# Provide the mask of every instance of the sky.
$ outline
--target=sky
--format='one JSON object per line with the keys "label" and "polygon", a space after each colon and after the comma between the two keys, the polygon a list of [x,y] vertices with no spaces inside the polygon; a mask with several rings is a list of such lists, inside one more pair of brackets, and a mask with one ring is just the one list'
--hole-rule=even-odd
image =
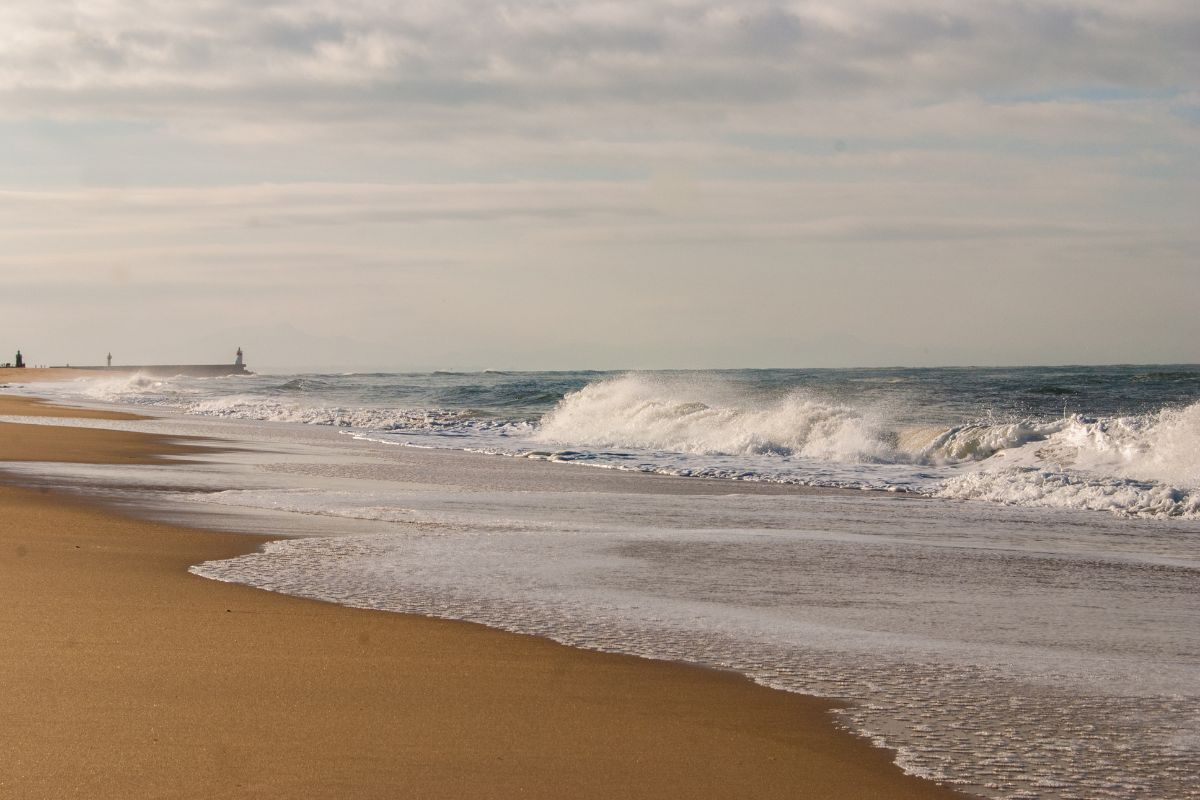
{"label": "sky", "polygon": [[194,0],[190,2],[8,0],[0,11],[0,361],[20,347],[32,363],[164,363],[229,361],[240,344],[253,366],[568,369],[1200,362],[1200,5],[1193,0],[893,1],[642,0],[631,2],[300,0]]}

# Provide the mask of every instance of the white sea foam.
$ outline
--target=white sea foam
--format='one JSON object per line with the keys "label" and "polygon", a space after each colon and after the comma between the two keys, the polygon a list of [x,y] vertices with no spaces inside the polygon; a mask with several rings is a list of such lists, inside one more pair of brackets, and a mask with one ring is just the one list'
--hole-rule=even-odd
{"label": "white sea foam", "polygon": [[186,413],[210,416],[387,431],[399,430],[448,431],[479,423],[471,415],[461,412],[432,409],[412,409],[368,408],[344,406],[316,406],[302,403],[235,395],[191,402],[184,406]]}
{"label": "white sea foam", "polygon": [[716,456],[782,455],[846,464],[965,465],[966,471],[927,488],[940,496],[1025,505],[1111,511],[1118,514],[1192,517],[1200,512],[1200,404],[1139,416],[1095,420],[1079,416],[1049,421],[979,421],[948,427],[891,425],[881,411],[818,401],[796,392],[769,399],[732,393],[728,386],[653,376],[628,375],[592,384],[568,396],[544,418],[535,438],[543,442],[597,448],[625,448]]}
{"label": "white sea foam", "polygon": [[[769,686],[857,700],[841,717],[848,726],[899,752],[898,763],[911,772],[966,785],[982,796],[1012,798],[1200,798],[1196,726],[1196,523],[1177,519],[1187,513],[1120,496],[1111,507],[1176,518],[1152,522],[1047,509],[890,498],[876,493],[674,493],[671,482],[597,481],[518,460],[480,459],[405,449],[339,448],[331,431],[191,418],[179,431],[220,437],[222,427],[290,443],[256,459],[243,453],[215,455],[238,466],[223,476],[180,463],[175,479],[158,467],[143,479],[188,492],[191,508],[211,506],[223,520],[259,513],[272,528],[360,536],[281,541],[252,556],[197,566],[197,574],[340,603],[466,619],[582,646],[735,669]],[[945,466],[822,461],[770,451],[749,454],[609,452],[613,462],[658,469],[710,465],[767,471],[772,464],[839,475],[971,474],[980,480],[1014,470],[1021,481],[1042,471],[1075,478],[1086,471],[1151,492],[1194,473],[1195,408],[1139,416],[901,427],[847,404],[825,403],[867,420],[896,459],[945,459]],[[293,401],[241,391],[237,401],[192,382],[135,388],[133,396],[157,403],[152,393],[220,415],[283,412],[268,405]],[[56,465],[92,489],[138,483],[131,473],[85,465]],[[706,390],[710,405],[735,409],[784,408],[786,402],[729,389]],[[442,432],[401,429],[365,434],[427,442],[448,441]],[[318,443],[330,452],[302,449],[300,440]],[[603,460],[600,447],[575,452]]]}
{"label": "white sea foam", "polygon": [[[747,496],[596,495],[591,493],[471,493],[467,498],[407,491],[390,501],[374,490],[363,494],[245,492],[213,497],[213,501],[400,522],[393,533],[275,542],[259,553],[192,568],[200,575],[349,605],[469,620],[587,648],[731,668],[772,687],[859,701],[840,713],[844,722],[880,745],[900,749],[898,761],[907,771],[962,785],[981,796],[999,798],[1196,797],[1197,752],[1192,745],[1195,694],[1195,632],[1184,623],[1193,611],[1194,558],[1186,558],[1193,529],[1181,526],[1167,543],[1155,539],[1158,527],[1101,518],[1099,525],[1048,526],[1027,509],[992,509],[986,523],[963,535],[964,516],[942,517],[938,503],[888,500],[868,495],[837,495],[815,504],[811,495]],[[461,512],[480,503],[488,508],[477,529]],[[1178,564],[1159,563],[1148,551],[1168,546]],[[689,529],[688,522],[712,525],[715,520],[754,527]]]}
{"label": "white sea foam", "polygon": [[985,461],[973,470],[947,480],[936,492],[940,496],[1030,506],[1104,510],[1123,515],[1198,517],[1200,513],[1200,403],[1181,409],[1167,409],[1151,415],[1100,420],[1077,417],[1067,420],[1036,446],[1029,444],[1004,453],[1004,457]]}
{"label": "white sea foam", "polygon": [[117,378],[80,381],[75,393],[81,398],[142,406],[166,408],[186,414],[237,419],[306,424],[383,431],[405,430],[453,432],[457,429],[503,427],[504,422],[478,419],[476,415],[456,410],[383,408],[348,405],[328,405],[296,400],[279,399],[249,392],[214,392],[202,378],[160,378],[136,374]]}
{"label": "white sea foam", "polygon": [[1076,415],[1056,419],[984,418],[948,424],[913,423],[925,416],[910,398],[866,401],[855,395],[835,397],[797,389],[766,390],[760,385],[738,383],[709,374],[632,373],[597,380],[567,394],[535,424],[478,409],[408,408],[360,402],[331,403],[327,391],[336,386],[319,377],[303,377],[263,386],[247,380],[162,378],[139,375],[81,382],[72,389],[83,398],[178,410],[197,415],[341,427],[367,439],[427,447],[446,447],[680,475],[925,492],[945,497],[1035,506],[1103,510],[1119,514],[1192,517],[1200,513],[1200,404],[1143,415],[1093,418]]}
{"label": "white sea foam", "polygon": [[541,421],[536,439],[552,443],[724,455],[779,454],[842,461],[891,460],[892,452],[871,415],[854,408],[816,401],[796,392],[763,402],[748,402],[720,384],[664,378],[637,374],[596,382],[568,395]]}
{"label": "white sea foam", "polygon": [[938,430],[924,446],[912,446],[918,443],[902,434],[900,438],[901,444],[910,444],[901,451],[917,463],[936,464],[953,464],[985,460],[999,452],[1033,442],[1042,441],[1060,431],[1065,425],[1064,421],[1041,423],[1028,420],[1011,422],[987,422],[973,423]]}
{"label": "white sea foam", "polygon": [[185,391],[176,382],[167,378],[151,376],[139,372],[130,375],[104,376],[83,378],[51,388],[60,388],[81,397],[104,402],[132,402],[140,404],[150,404],[168,394],[179,394]]}
{"label": "white sea foam", "polygon": [[903,463],[937,465],[982,460],[998,451],[1045,438],[1061,428],[1061,423],[1041,424],[1029,421],[972,423],[955,426],[899,426],[881,409],[817,399],[797,390],[777,398],[734,391],[730,385],[712,381],[633,374],[594,383],[565,397],[556,408],[543,418],[535,438],[541,442],[609,448],[628,448],[712,455],[751,455],[770,454],[802,457],[844,463]]}

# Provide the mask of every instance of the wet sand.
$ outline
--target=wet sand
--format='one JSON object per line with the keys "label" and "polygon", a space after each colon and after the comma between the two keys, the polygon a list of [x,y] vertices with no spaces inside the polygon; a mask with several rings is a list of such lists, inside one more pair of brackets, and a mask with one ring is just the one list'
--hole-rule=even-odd
{"label": "wet sand", "polygon": [[[148,464],[165,463],[165,456],[182,456],[195,451],[195,445],[189,446],[184,439],[146,434],[134,435],[119,431],[89,428],[77,428],[0,422],[0,461],[46,461],[99,464]],[[0,395],[0,415],[119,420],[143,420],[149,417],[127,413],[65,408],[36,399]]]}
{"label": "wet sand", "polygon": [[[207,532],[129,519],[101,507],[44,491],[0,485],[0,667],[6,690],[0,700],[0,793],[4,798],[259,797],[348,798],[946,798],[960,795],[901,773],[888,754],[836,729],[827,714],[830,702],[761,688],[733,674],[586,651],[468,624],[346,608],[205,580],[186,573],[192,563],[251,552],[264,541],[258,537]],[[10,424],[0,425],[0,460],[86,460],[90,463],[155,463],[163,454],[186,454],[187,444],[147,434]],[[3,398],[0,413],[46,415],[44,406],[17,398]]]}

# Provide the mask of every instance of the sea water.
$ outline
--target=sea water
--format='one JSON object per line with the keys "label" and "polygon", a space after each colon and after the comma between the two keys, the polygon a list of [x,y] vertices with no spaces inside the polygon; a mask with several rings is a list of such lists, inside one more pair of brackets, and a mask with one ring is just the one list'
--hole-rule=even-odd
{"label": "sea water", "polygon": [[592,372],[273,375],[211,379],[122,377],[59,388],[64,395],[181,410],[189,414],[327,425],[379,442],[581,462],[611,468],[731,479],[908,491],[1029,506],[1100,509],[1126,515],[1196,517],[1200,512],[1200,367],[1179,365],[990,369],[752,370],[693,372],[598,373]]}
{"label": "sea water", "polygon": [[[248,448],[177,467],[126,468],[35,465],[24,469],[97,490],[153,485],[159,506],[220,512],[223,524],[308,535],[270,544],[262,553],[196,566],[197,574],[350,605],[476,621],[584,647],[735,669],[768,686],[852,700],[841,723],[896,751],[902,767],[988,797],[1200,798],[1200,479],[1200,368],[1183,366],[983,370],[888,370],[644,373],[282,375],[198,380],[125,378],[52,388],[57,397],[111,401],[172,414],[155,422],[86,424],[220,436],[252,443]],[[707,477],[681,481],[652,473]]]}

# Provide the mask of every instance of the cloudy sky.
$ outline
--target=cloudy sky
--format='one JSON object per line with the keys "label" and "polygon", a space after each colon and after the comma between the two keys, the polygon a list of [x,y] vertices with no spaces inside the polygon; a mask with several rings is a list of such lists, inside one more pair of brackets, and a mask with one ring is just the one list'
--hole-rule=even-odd
{"label": "cloudy sky", "polygon": [[0,7],[0,348],[43,362],[99,363],[109,349],[118,363],[226,359],[240,343],[253,365],[343,365],[406,368],[595,368],[1159,362],[1200,362],[1200,6],[1193,0],[966,1],[956,0],[646,0],[623,2],[421,0],[194,0],[190,2],[11,0]]}

